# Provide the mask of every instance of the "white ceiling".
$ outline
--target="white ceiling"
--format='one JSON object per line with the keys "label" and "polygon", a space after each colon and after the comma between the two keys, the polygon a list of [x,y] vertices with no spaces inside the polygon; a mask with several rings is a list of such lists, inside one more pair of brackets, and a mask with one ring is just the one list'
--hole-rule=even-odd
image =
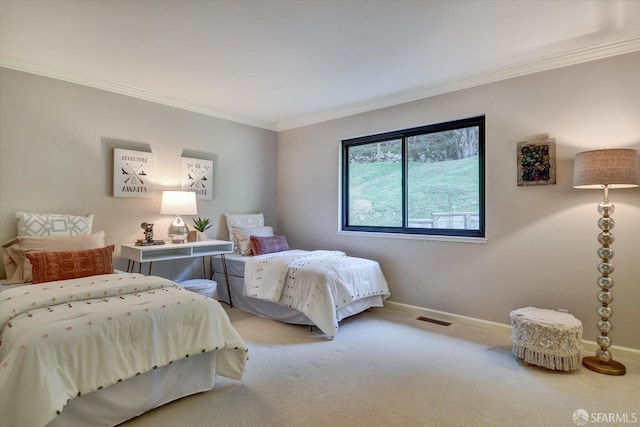
{"label": "white ceiling", "polygon": [[633,51],[640,50],[640,0],[529,1],[525,0],[422,0],[264,1],[170,0],[0,0],[0,65],[138,97],[273,130],[283,130],[515,76]]}

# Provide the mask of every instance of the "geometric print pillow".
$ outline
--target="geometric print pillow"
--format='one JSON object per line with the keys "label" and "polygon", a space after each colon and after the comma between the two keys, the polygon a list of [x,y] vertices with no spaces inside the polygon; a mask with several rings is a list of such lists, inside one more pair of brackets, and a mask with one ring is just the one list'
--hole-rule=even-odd
{"label": "geometric print pillow", "polygon": [[241,255],[245,255],[248,256],[253,255],[252,248],[252,244],[250,238],[256,236],[262,237],[273,236],[273,229],[271,226],[255,227],[237,227],[232,227],[234,236],[237,241],[237,247]]}
{"label": "geometric print pillow", "polygon": [[240,253],[239,242],[238,238],[233,231],[233,227],[264,227],[264,216],[262,212],[255,214],[225,214],[228,230],[229,238],[233,243],[234,249],[234,253]]}
{"label": "geometric print pillow", "polygon": [[91,213],[85,216],[79,216],[64,214],[40,214],[21,212],[17,212],[15,216],[18,220],[17,226],[18,236],[50,236],[73,235],[82,235],[91,234],[92,226],[92,222],[94,215]]}

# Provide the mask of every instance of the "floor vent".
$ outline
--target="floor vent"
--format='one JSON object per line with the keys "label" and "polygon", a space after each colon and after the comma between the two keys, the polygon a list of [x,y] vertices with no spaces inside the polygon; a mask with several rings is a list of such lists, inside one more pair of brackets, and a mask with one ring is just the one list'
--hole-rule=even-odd
{"label": "floor vent", "polygon": [[452,323],[426,317],[422,316],[417,317],[417,319],[418,320],[419,320],[436,324],[443,326],[450,326]]}

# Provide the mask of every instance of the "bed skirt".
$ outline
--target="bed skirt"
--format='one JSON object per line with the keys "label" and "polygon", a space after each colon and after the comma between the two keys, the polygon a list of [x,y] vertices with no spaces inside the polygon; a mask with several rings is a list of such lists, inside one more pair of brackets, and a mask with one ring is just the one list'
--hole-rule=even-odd
{"label": "bed skirt", "polygon": [[[252,314],[290,324],[303,325],[307,325],[311,326],[315,324],[305,315],[296,309],[284,306],[271,302],[249,297],[243,295],[244,283],[244,278],[230,275],[229,277],[232,302],[234,307],[241,309]],[[383,300],[381,296],[371,296],[371,297],[360,299],[338,309],[336,313],[337,321],[340,321],[346,318],[359,313],[371,307],[383,307]],[[218,301],[229,303],[229,296],[227,290],[226,281],[223,274],[216,272],[214,278],[218,285]]]}
{"label": "bed skirt", "polygon": [[46,427],[71,427],[114,426],[174,400],[193,394],[210,390],[214,387],[216,379],[216,352],[214,351],[175,361],[173,363],[94,392],[72,399],[66,406],[60,415],[47,424]]}

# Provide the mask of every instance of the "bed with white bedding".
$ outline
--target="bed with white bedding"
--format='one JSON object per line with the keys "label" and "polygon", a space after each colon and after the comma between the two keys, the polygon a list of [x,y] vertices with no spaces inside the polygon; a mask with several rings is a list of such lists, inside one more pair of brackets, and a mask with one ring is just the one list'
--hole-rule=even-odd
{"label": "bed with white bedding", "polygon": [[217,301],[186,290],[175,282],[159,277],[116,272],[113,267],[113,246],[105,246],[105,233],[101,231],[91,234],[92,215],[34,214],[18,212],[17,237],[1,244],[4,268],[7,278],[0,281],[0,424],[9,426],[66,427],[114,426],[154,408],[187,395],[210,390],[215,386],[217,375],[241,379],[249,352],[222,307]]}
{"label": "bed with white bedding", "polygon": [[[225,256],[227,273],[225,278],[222,259],[216,258],[213,262],[214,276],[218,284],[218,299],[251,313],[288,323],[317,326],[329,339],[335,337],[341,320],[372,307],[382,307],[385,299],[390,295],[387,283],[378,262],[366,259],[351,257],[340,251],[317,251],[289,250],[256,256],[230,255]],[[230,279],[226,287],[226,277]]]}
{"label": "bed with white bedding", "polygon": [[[237,379],[241,378],[247,358],[247,348],[231,324],[224,310],[216,301],[186,290],[174,282],[160,277],[126,273],[102,275],[16,287],[0,292],[0,388],[2,395],[0,402],[3,424],[19,426],[74,425],[66,419],[66,407],[73,401],[75,414],[85,412],[89,419],[76,421],[75,425],[113,425],[174,399],[176,394],[167,388],[177,386],[177,397],[210,389],[215,383],[215,374]],[[97,400],[99,408],[106,401],[96,394],[119,387],[111,396],[138,396],[132,400],[127,399],[125,409],[107,400],[106,424],[94,419],[106,410],[88,412],[74,403],[82,397]],[[178,371],[191,372],[185,367],[189,358],[199,367],[197,377],[204,371],[208,380],[200,380],[186,388],[167,367],[175,364]],[[163,368],[162,374],[155,375],[157,381],[167,376],[175,378],[163,388],[153,387],[138,395],[145,383],[155,383],[153,372]],[[130,379],[135,393],[127,394],[127,383]]]}
{"label": "bed with white bedding", "polygon": [[274,235],[273,228],[264,224],[263,213],[253,214],[225,214],[230,239],[234,245],[234,254],[212,259],[214,278],[218,283],[218,299],[253,314],[287,323],[316,326],[330,339],[335,337],[341,320],[372,307],[382,307],[384,301],[390,294],[387,282],[379,264],[372,260],[347,256],[344,252],[320,250],[316,251],[290,250],[284,235]]}

